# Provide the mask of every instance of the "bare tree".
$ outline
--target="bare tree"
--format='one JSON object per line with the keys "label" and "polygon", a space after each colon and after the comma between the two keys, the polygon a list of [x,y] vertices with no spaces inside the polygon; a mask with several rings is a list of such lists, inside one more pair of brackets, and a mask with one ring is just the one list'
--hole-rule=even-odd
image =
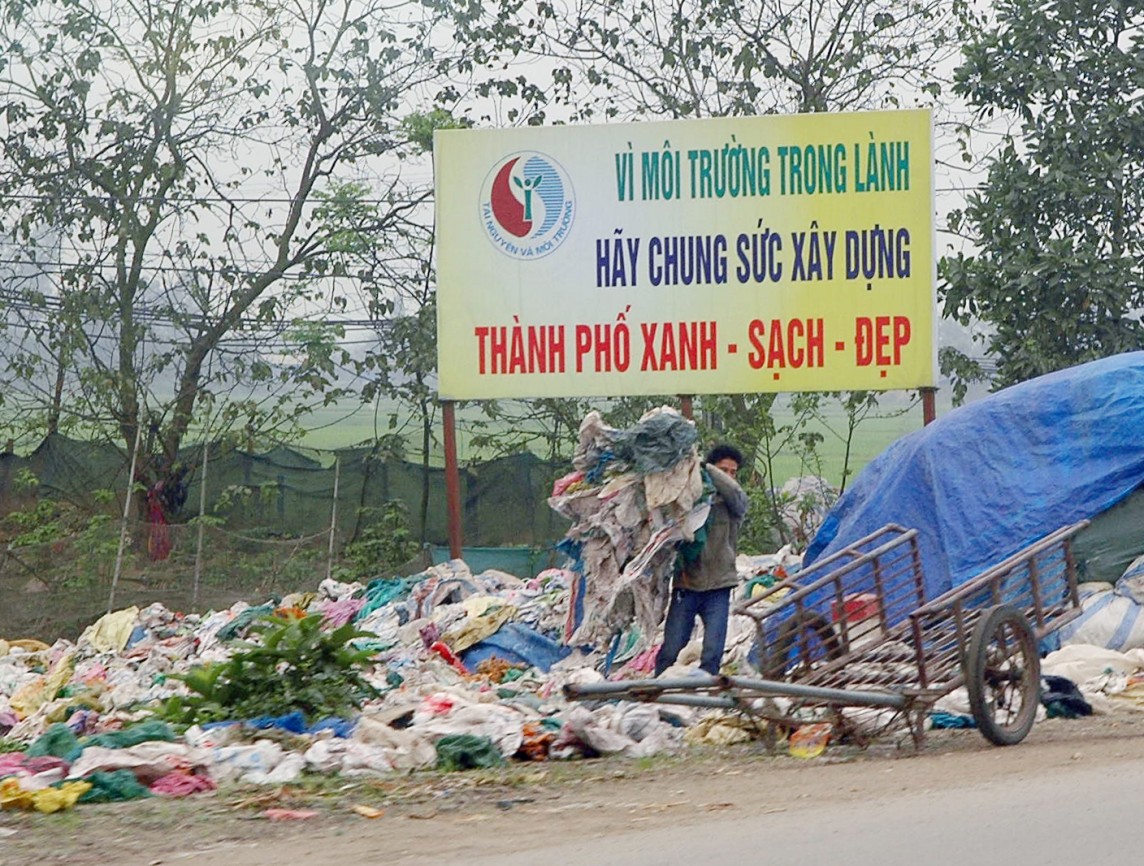
{"label": "bare tree", "polygon": [[99,431],[113,430],[129,451],[141,430],[140,480],[150,484],[172,479],[177,451],[189,430],[212,411],[219,423],[255,432],[294,421],[312,398],[329,400],[339,395],[338,368],[351,360],[330,314],[343,312],[358,280],[343,251],[344,227],[325,217],[340,182],[363,182],[374,195],[356,230],[378,236],[397,230],[426,195],[402,184],[399,158],[403,117],[424,99],[439,76],[432,35],[439,18],[422,4],[371,0],[290,0],[284,3],[188,0],[42,2],[12,0],[0,22],[0,146],[6,168],[0,175],[0,221],[10,278],[2,285],[7,312],[3,359],[10,380],[24,384],[17,403],[62,423],[61,415]]}

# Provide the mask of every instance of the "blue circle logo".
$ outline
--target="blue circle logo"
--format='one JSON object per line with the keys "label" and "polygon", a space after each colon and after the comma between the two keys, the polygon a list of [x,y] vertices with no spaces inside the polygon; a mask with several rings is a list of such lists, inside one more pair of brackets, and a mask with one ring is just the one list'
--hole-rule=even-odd
{"label": "blue circle logo", "polygon": [[575,203],[571,182],[563,168],[549,156],[537,152],[526,151],[513,154],[497,163],[487,177],[481,191],[480,216],[487,235],[492,243],[506,255],[523,260],[543,257],[556,249],[568,237],[575,215]]}

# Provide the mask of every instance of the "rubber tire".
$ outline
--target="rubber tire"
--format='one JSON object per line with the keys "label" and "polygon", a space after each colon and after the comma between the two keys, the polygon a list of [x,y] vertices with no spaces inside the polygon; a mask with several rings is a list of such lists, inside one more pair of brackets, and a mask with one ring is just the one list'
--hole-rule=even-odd
{"label": "rubber tire", "polygon": [[[1002,746],[1017,744],[1025,738],[1035,722],[1040,693],[1040,660],[1034,633],[1025,615],[1012,605],[998,605],[985,612],[974,626],[967,649],[964,670],[971,711],[981,733],[991,743]],[[1009,661],[1020,656],[1022,664],[1018,689],[1022,704],[1016,719],[1004,725],[998,721],[989,699],[994,694],[993,685],[987,682],[990,647],[994,639],[1003,629],[1009,630],[1014,642],[1007,650],[1004,660]]]}
{"label": "rubber tire", "polygon": [[786,673],[787,661],[800,633],[800,625],[809,631],[815,632],[824,649],[826,660],[833,660],[841,656],[842,648],[831,624],[821,615],[811,612],[805,612],[791,616],[780,625],[773,643],[759,647],[759,670],[763,678],[778,681],[783,679]]}

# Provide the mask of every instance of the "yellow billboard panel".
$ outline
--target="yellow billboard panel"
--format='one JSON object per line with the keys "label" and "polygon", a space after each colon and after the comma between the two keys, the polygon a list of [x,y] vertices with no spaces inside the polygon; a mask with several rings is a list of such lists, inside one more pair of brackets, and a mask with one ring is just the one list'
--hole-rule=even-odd
{"label": "yellow billboard panel", "polygon": [[914,388],[934,383],[934,279],[931,118],[928,111],[893,111],[510,129],[440,131],[436,137],[439,394],[444,399]]}

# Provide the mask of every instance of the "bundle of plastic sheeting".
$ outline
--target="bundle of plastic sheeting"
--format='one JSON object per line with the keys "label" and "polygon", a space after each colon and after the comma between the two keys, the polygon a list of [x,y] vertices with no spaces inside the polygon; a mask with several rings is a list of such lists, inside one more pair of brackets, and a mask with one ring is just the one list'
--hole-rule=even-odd
{"label": "bundle of plastic sheeting", "polygon": [[620,431],[605,424],[598,412],[592,411],[583,419],[573,463],[576,470],[558,481],[548,504],[573,522],[561,547],[572,556],[573,581],[565,633],[566,643],[602,645],[633,623],[639,628],[641,648],[649,645],[664,614],[677,543],[694,539],[694,533],[705,521],[710,502],[701,477],[695,425],[670,407],[662,407],[645,414],[634,428]]}
{"label": "bundle of plastic sheeting", "polygon": [[1090,645],[1120,651],[1144,647],[1144,555],[1131,563],[1115,584],[1093,582],[1080,584],[1082,614],[1060,628],[1057,633],[1060,646],[1077,645]]}
{"label": "bundle of plastic sheeting", "polygon": [[1122,710],[1144,711],[1144,649],[1139,648],[1121,652],[1098,646],[1073,644],[1050,653],[1041,661],[1041,672],[1044,677],[1062,677],[1072,681],[1096,714],[1112,714]]}
{"label": "bundle of plastic sheeting", "polygon": [[550,749],[553,757],[566,758],[581,754],[620,754],[630,757],[641,757],[677,751],[683,744],[683,730],[664,719],[662,708],[656,705],[627,702],[604,705],[594,712],[583,705],[572,706],[564,715],[564,726]]}
{"label": "bundle of plastic sheeting", "polygon": [[799,547],[804,548],[821,525],[830,507],[838,499],[839,493],[837,488],[821,477],[812,475],[789,478],[777,492],[776,499],[780,518]]}

